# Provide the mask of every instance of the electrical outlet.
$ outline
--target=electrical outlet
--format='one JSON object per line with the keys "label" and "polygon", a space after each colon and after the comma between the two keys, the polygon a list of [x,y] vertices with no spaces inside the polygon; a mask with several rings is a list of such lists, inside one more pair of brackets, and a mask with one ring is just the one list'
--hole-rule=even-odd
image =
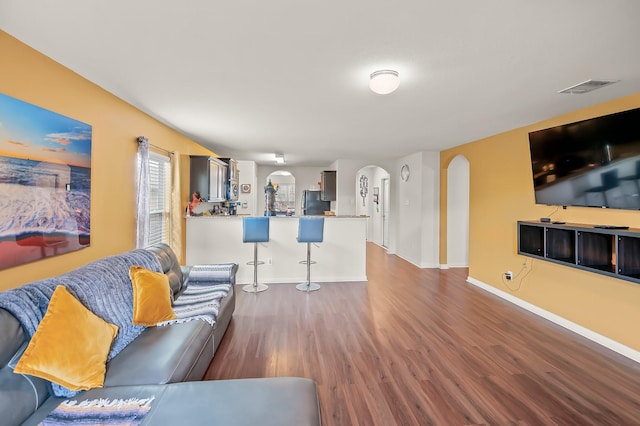
{"label": "electrical outlet", "polygon": [[512,280],[513,276],[513,275],[512,271],[508,271],[506,272],[505,273],[505,277],[507,281]]}

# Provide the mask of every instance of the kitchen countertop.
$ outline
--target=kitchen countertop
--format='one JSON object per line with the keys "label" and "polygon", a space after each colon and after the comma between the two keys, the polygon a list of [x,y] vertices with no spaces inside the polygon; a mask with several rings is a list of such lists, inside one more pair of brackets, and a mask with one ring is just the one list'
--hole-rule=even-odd
{"label": "kitchen countertop", "polygon": [[[336,218],[368,218],[371,216],[357,215],[346,215],[314,216],[286,216],[283,215],[279,216],[269,216],[269,218],[274,219],[293,219],[303,217],[313,217]],[[186,216],[187,219],[200,219],[223,218],[233,218],[250,217],[250,215],[213,215],[207,216],[203,215],[199,216],[195,216]],[[264,217],[262,216],[254,216],[257,217]]]}

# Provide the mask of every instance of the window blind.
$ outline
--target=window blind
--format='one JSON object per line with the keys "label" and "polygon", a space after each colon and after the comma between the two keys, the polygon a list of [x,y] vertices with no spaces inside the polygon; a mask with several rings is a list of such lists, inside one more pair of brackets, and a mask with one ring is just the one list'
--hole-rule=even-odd
{"label": "window blind", "polygon": [[161,242],[170,243],[171,227],[170,215],[171,173],[170,158],[151,151],[149,159],[149,178],[150,184],[149,205],[149,245]]}

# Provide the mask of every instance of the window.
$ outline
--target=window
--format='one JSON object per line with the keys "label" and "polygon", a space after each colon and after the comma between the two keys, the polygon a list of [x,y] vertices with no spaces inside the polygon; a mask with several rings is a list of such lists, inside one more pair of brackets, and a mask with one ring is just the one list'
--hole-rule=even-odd
{"label": "window", "polygon": [[149,184],[150,189],[149,200],[149,245],[164,242],[170,245],[171,227],[170,210],[171,202],[170,198],[171,194],[171,167],[169,157],[150,152],[149,159]]}

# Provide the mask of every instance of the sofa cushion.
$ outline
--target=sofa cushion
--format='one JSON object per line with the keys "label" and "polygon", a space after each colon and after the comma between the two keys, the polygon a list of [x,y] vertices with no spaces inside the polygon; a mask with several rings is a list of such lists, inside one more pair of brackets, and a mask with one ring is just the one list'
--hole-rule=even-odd
{"label": "sofa cushion", "polygon": [[134,341],[107,364],[107,371],[104,386],[136,385],[141,384],[162,384],[190,380],[200,380],[204,374],[213,356],[212,327],[204,321],[196,320],[188,322],[166,326],[148,328]]}
{"label": "sofa cushion", "polygon": [[106,369],[106,362],[112,342],[118,331],[118,327],[103,320],[91,312],[62,286],[57,286],[52,296],[46,312],[24,353],[14,369],[15,373],[28,374],[49,380],[74,391],[90,389],[96,387],[102,387]]}
{"label": "sofa cushion", "polygon": [[163,273],[150,271],[140,266],[135,265],[130,267],[130,274],[133,291],[133,324],[145,326],[154,326],[160,322],[177,318],[172,309],[171,302],[171,292],[168,277]]}
{"label": "sofa cushion", "polygon": [[[285,425],[308,426],[321,426],[321,419],[315,381],[306,378],[284,377],[268,378],[224,380],[176,383],[168,385],[160,385],[113,387],[88,391],[75,399],[80,402],[100,398],[114,399],[155,397],[150,411],[143,419],[141,425],[202,425],[206,424],[279,426]],[[64,399],[52,398],[24,423],[25,426],[38,424]]]}

